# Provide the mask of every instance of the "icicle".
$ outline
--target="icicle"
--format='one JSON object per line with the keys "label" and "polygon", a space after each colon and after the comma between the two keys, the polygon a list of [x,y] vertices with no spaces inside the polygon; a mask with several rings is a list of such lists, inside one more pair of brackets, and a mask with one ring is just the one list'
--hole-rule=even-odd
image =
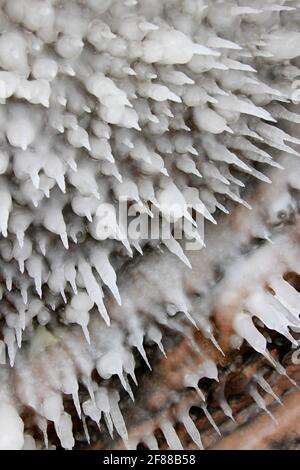
{"label": "icicle", "polygon": [[267,343],[265,337],[257,330],[252,321],[251,316],[244,313],[238,313],[234,318],[233,322],[233,326],[238,335],[247,340],[250,345],[254,349],[258,352],[264,355],[266,354],[266,345]]}
{"label": "icicle", "polygon": [[77,295],[76,275],[77,274],[75,268],[74,264],[70,260],[68,263],[68,260],[65,264],[64,268],[66,281],[68,281],[70,284],[72,288],[75,295]]}
{"label": "icicle", "polygon": [[159,450],[159,449],[156,437],[155,438],[154,433],[143,438],[143,442],[146,444],[150,451],[151,450]]}
{"label": "icicle", "polygon": [[278,374],[285,376],[290,382],[291,384],[299,390],[300,388],[296,382],[294,380],[289,377],[285,369],[280,363],[275,360],[269,352],[266,352],[264,355],[266,358],[274,368]]}
{"label": "icicle", "polygon": [[202,176],[198,170],[197,170],[195,162],[191,159],[189,157],[185,156],[184,158],[180,158],[176,163],[176,167],[180,170],[188,174],[193,174],[201,178]]}
{"label": "icicle", "polygon": [[115,298],[118,304],[121,305],[121,300],[118,288],[116,282],[117,277],[115,272],[112,266],[109,261],[108,255],[100,249],[92,249],[90,259],[104,283],[108,286]]}
{"label": "icicle", "polygon": [[28,295],[29,281],[27,280],[22,279],[22,281],[20,287],[22,297],[24,304],[27,304],[28,299]]}
{"label": "icicle", "polygon": [[194,422],[190,416],[188,410],[185,411],[180,413],[179,417],[185,427],[187,432],[193,441],[201,451],[202,450],[204,449],[201,439],[201,436]]}
{"label": "icicle", "polygon": [[160,427],[164,435],[168,445],[171,450],[183,450],[183,447],[173,426],[170,421],[165,421],[160,424]]}
{"label": "icicle", "polygon": [[14,147],[20,148],[24,151],[26,151],[29,145],[34,141],[36,133],[36,128],[32,119],[25,117],[15,115],[8,123],[6,128],[6,132],[7,138],[10,144]]}
{"label": "icicle", "polygon": [[0,228],[1,232],[4,237],[7,237],[8,220],[10,211],[12,207],[12,199],[10,193],[9,188],[3,180],[1,178],[0,187]]}
{"label": "icicle", "polygon": [[62,447],[68,450],[71,450],[74,446],[75,443],[72,430],[72,423],[70,415],[65,412],[63,412],[60,417],[59,421],[56,423],[55,421],[55,429],[60,440]]}
{"label": "icicle", "polygon": [[243,114],[247,114],[252,115],[271,122],[277,122],[272,117],[269,112],[260,107],[258,107],[253,104],[240,99],[233,95],[229,96],[221,96],[218,98],[218,102],[216,106],[218,108],[230,111],[235,111],[239,112]]}
{"label": "icicle", "polygon": [[90,444],[90,434],[89,436],[88,425],[87,427],[85,416],[82,416],[82,420],[83,428],[87,443]]}
{"label": "icicle", "polygon": [[130,334],[130,342],[132,345],[133,346],[137,348],[141,356],[150,370],[152,370],[151,366],[148,360],[143,344],[143,337],[144,335],[142,331],[137,330]]}
{"label": "icicle", "polygon": [[111,323],[107,311],[103,302],[103,293],[101,288],[97,282],[92,272],[90,265],[81,257],[78,264],[78,270],[82,277],[87,291],[92,301],[95,302],[98,308],[99,312],[105,321],[108,326]]}
{"label": "icicle", "polygon": [[218,394],[219,403],[225,415],[230,418],[234,423],[235,421],[235,420],[232,413],[232,410],[225,397],[225,392],[224,387],[225,389],[225,383],[224,386],[220,388],[220,392]]}
{"label": "icicle", "polygon": [[16,346],[15,348],[16,341],[14,333],[12,329],[8,328],[4,328],[3,332],[4,340],[7,346],[9,359],[10,366],[13,367],[14,365],[15,358],[16,352]]}
{"label": "icicle", "polygon": [[273,391],[271,387],[267,381],[264,378],[262,374],[255,374],[254,376],[254,380],[268,393],[280,404],[283,405],[282,401],[280,399]]}
{"label": "icicle", "polygon": [[44,212],[43,223],[46,229],[60,236],[65,248],[68,249],[68,240],[66,231],[66,227],[62,212],[62,209],[59,201],[58,201],[53,198],[53,200],[45,205]]}
{"label": "icicle", "polygon": [[293,343],[297,345],[297,341],[293,337],[289,331],[289,326],[297,326],[298,322],[296,323],[293,322],[286,316],[284,307],[283,307],[269,294],[262,291],[254,294],[248,299],[246,304],[247,308],[252,314],[257,316],[268,328],[275,330],[282,334]]}
{"label": "icicle", "polygon": [[[77,310],[69,306],[68,305],[65,311],[67,321],[71,323],[76,323],[80,325],[82,329],[83,333],[88,344],[90,344],[90,337],[89,332],[87,327],[89,320],[89,315],[88,311],[84,310]],[[86,295],[87,297],[90,302],[90,297]]]}
{"label": "icicle", "polygon": [[[272,116],[277,119],[284,119],[291,122],[300,124],[300,115],[292,112],[287,109],[281,105],[277,103],[276,104],[272,104],[268,107],[271,111]],[[263,140],[262,136],[260,140]]]}
{"label": "icicle", "polygon": [[213,419],[211,415],[208,411],[207,409],[207,405],[206,404],[202,404],[201,407],[208,420],[215,430],[219,435],[220,437],[221,435],[221,433],[218,427]]}
{"label": "icicle", "polygon": [[186,202],[188,206],[193,208],[214,224],[216,224],[217,223],[206,207],[200,199],[199,197],[199,193],[198,189],[190,187],[185,189],[184,188],[183,194],[185,198]]}
{"label": "icicle", "polygon": [[43,435],[45,448],[48,449],[49,444],[48,440],[47,425],[48,424],[46,419],[40,416],[38,416],[36,420],[37,421],[37,425],[42,432]]}
{"label": "icicle", "polygon": [[99,426],[99,423],[101,419],[102,412],[96,405],[92,399],[83,402],[82,407],[84,414],[89,417]]}
{"label": "icicle", "polygon": [[110,391],[108,392],[110,411],[111,417],[114,425],[118,433],[123,440],[126,441],[128,440],[128,435],[125,423],[118,404],[119,399],[119,395],[118,392],[114,391]]}
{"label": "icicle", "polygon": [[217,48],[221,48],[237,50],[241,50],[242,48],[237,44],[231,41],[223,39],[223,38],[217,36],[215,37],[210,37],[207,43],[208,47]]}
{"label": "icicle", "polygon": [[43,260],[40,256],[36,255],[32,255],[26,262],[26,268],[30,276],[34,279],[35,285],[36,290],[40,298],[42,298],[42,294],[43,268]]}
{"label": "icicle", "polygon": [[24,238],[24,234],[27,229],[30,225],[33,219],[33,215],[28,211],[24,209],[20,210],[15,210],[14,208],[14,210],[10,217],[9,222],[9,231],[16,234],[17,239],[20,246],[22,249]]}
{"label": "icicle", "polygon": [[161,331],[155,326],[154,325],[150,326],[147,332],[149,339],[156,343],[158,346],[163,355],[166,357],[166,355],[161,339],[162,341],[162,335]]}
{"label": "icicle", "polygon": [[275,299],[279,301],[283,307],[287,309],[293,316],[296,323],[299,319],[299,308],[300,296],[297,290],[280,276],[276,277],[273,276],[269,282],[270,287],[275,291],[275,296],[274,294]]}
{"label": "icicle", "polygon": [[201,400],[205,401],[205,397],[198,385],[199,379],[199,374],[195,373],[187,373],[184,377],[184,385],[187,387],[191,387],[195,389],[201,399]]}
{"label": "icicle", "polygon": [[191,269],[192,267],[190,262],[184,253],[183,250],[178,242],[174,239],[170,233],[169,238],[164,238],[162,239],[162,243],[174,254],[182,261]]}
{"label": "icicle", "polygon": [[274,423],[278,425],[278,421],[277,420],[267,408],[264,400],[258,392],[255,387],[251,387],[249,391],[250,396],[251,396],[258,406],[268,414]]}

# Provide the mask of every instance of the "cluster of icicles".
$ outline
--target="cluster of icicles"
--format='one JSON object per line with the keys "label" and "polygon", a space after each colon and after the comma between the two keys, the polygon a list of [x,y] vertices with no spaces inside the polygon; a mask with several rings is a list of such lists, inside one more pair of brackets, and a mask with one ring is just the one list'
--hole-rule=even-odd
{"label": "cluster of icicles", "polygon": [[[206,258],[230,271],[230,259],[239,257],[242,245],[253,237],[270,240],[273,225],[262,210],[269,211],[271,220],[284,210],[296,212],[297,202],[288,188],[299,190],[292,163],[292,171],[280,172],[276,155],[283,152],[299,157],[294,145],[300,142],[280,128],[284,122],[300,123],[299,115],[286,108],[296,90],[293,84],[300,74],[297,64],[300,36],[297,29],[299,1],[280,0],[255,1],[173,0],[2,0],[1,5],[0,69],[0,280],[0,383],[0,448],[48,448],[47,425],[52,421],[61,446],[69,450],[75,446],[71,416],[64,409],[64,400],[71,395],[88,441],[88,419],[99,423],[102,417],[111,436],[115,430],[128,445],[126,426],[121,413],[119,390],[110,379],[116,375],[132,399],[137,351],[150,367],[144,345],[156,343],[163,352],[162,327],[187,335],[197,326],[219,347],[209,321],[209,303],[194,305],[187,292],[211,291],[210,271],[203,268]],[[241,197],[243,188],[257,179],[268,184],[272,181],[264,172],[268,165],[280,174],[268,200],[248,217],[246,227],[223,234],[221,227],[211,248],[187,254],[171,232],[185,219],[183,234],[205,244],[190,213],[193,208],[214,224],[217,211],[227,212],[231,200],[249,208],[249,203]],[[298,295],[279,277],[272,284],[277,299],[264,298],[264,291],[248,299],[245,309],[293,341],[288,328],[298,326]],[[119,204],[126,202],[131,213],[170,221],[170,238],[161,240],[131,239],[117,216]],[[236,312],[232,321],[236,335],[231,341],[235,348],[243,338],[269,359],[264,338],[255,328],[248,313]],[[218,378],[215,362],[201,359],[198,372],[186,371],[185,386],[196,386],[200,377]],[[145,245],[151,244],[154,253],[143,260],[117,285],[117,275],[129,258],[141,256]],[[160,424],[171,448],[179,445],[171,421]],[[284,264],[296,264],[285,243],[279,243],[283,260],[277,270],[282,274]],[[182,420],[198,446],[200,439],[187,412]],[[101,217],[103,205],[108,208],[109,217]],[[148,437],[149,446],[156,447],[153,436]],[[176,204],[176,214],[170,214],[170,205]],[[284,312],[272,305],[281,302]],[[280,364],[272,364],[281,372]]]}

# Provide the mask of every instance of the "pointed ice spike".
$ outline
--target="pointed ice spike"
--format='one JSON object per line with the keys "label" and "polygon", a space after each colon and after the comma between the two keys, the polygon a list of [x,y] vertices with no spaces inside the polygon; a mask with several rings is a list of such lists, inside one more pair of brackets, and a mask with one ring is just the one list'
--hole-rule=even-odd
{"label": "pointed ice spike", "polygon": [[22,248],[24,241],[24,231],[18,230],[16,234],[17,239],[20,247]]}
{"label": "pointed ice spike", "polygon": [[79,418],[81,418],[81,408],[78,394],[78,390],[77,390],[73,392],[72,395],[73,402]]}
{"label": "pointed ice spike", "polygon": [[24,259],[19,258],[18,262],[19,266],[19,269],[22,275],[24,272]]}
{"label": "pointed ice spike", "polygon": [[1,180],[0,185],[0,230],[2,233],[3,237],[7,238],[7,233],[9,214],[12,207],[12,200],[9,189],[6,185],[5,181]]}
{"label": "pointed ice spike", "polygon": [[181,413],[180,415],[180,419],[184,425],[186,429],[186,430],[193,441],[201,451],[202,450],[204,449],[201,439],[201,436],[194,422],[190,416],[188,411],[186,410],[186,411]]}
{"label": "pointed ice spike", "polygon": [[68,248],[68,242],[66,230],[66,225],[64,220],[62,211],[64,202],[60,199],[52,197],[44,206],[43,219],[43,224],[45,228],[51,232],[56,234],[60,236],[64,244],[66,249]]}
{"label": "pointed ice spike", "polygon": [[257,329],[253,324],[251,316],[245,313],[238,313],[233,320],[233,327],[237,334],[246,340],[250,345],[253,349],[267,357],[270,362],[274,365],[274,360],[269,354],[266,348],[267,344],[266,339]]}
{"label": "pointed ice spike", "polygon": [[154,434],[152,434],[144,438],[143,439],[144,442],[149,449],[150,450],[159,450],[159,449],[156,437],[155,438]]}
{"label": "pointed ice spike", "polygon": [[84,380],[84,384],[87,389],[87,390],[92,401],[95,405],[95,396],[92,383],[89,377]]}
{"label": "pointed ice spike", "polygon": [[28,294],[27,292],[28,286],[24,281],[21,285],[21,293],[24,304],[27,304],[28,298]]}
{"label": "pointed ice spike", "polygon": [[130,244],[134,247],[141,256],[143,256],[143,251],[139,243],[139,241],[135,240],[130,240]]}
{"label": "pointed ice spike", "polygon": [[6,278],[5,282],[7,290],[10,292],[12,289],[12,280],[11,273],[7,272],[6,274]]}
{"label": "pointed ice spike", "polygon": [[109,393],[110,412],[111,417],[114,425],[118,433],[123,440],[128,440],[128,435],[125,423],[118,404],[118,400],[115,394],[111,391],[107,392]]}
{"label": "pointed ice spike", "polygon": [[160,426],[168,445],[171,450],[183,450],[183,448],[178,436],[172,424],[168,421],[164,421]]}
{"label": "pointed ice spike", "polygon": [[222,204],[217,201],[216,202],[216,207],[222,211],[223,213],[228,214],[229,214],[229,212],[226,208],[226,207],[222,205]]}
{"label": "pointed ice spike", "polygon": [[45,448],[48,449],[49,444],[48,440],[47,427],[48,423],[46,419],[40,416],[38,416],[37,421],[38,428],[42,431],[44,442]]}
{"label": "pointed ice spike", "polygon": [[93,249],[91,255],[91,261],[95,267],[97,271],[104,283],[108,286],[115,298],[118,304],[121,305],[121,300],[119,292],[116,281],[117,277],[115,271],[110,263],[107,255],[102,250],[98,249]]}
{"label": "pointed ice spike", "polygon": [[250,396],[251,396],[258,406],[260,408],[268,414],[274,423],[278,425],[278,421],[277,420],[268,409],[266,405],[264,400],[258,392],[254,387],[251,387],[250,391],[249,392]]}
{"label": "pointed ice spike", "polygon": [[123,372],[119,372],[118,375],[120,381],[125,391],[127,391],[127,383],[123,374]]}
{"label": "pointed ice spike", "polygon": [[266,293],[262,290],[258,290],[257,292],[250,297],[247,301],[247,307],[250,312],[258,317],[267,327],[275,330],[282,334],[294,344],[297,345],[297,342],[291,334],[289,330],[289,326],[293,327],[298,325],[298,319],[295,324],[291,319],[288,319],[286,310],[278,303],[270,293]]}
{"label": "pointed ice spike", "polygon": [[163,346],[162,342],[160,342],[159,341],[158,346],[160,350],[164,356],[166,359],[167,357],[167,355]]}
{"label": "pointed ice spike", "polygon": [[107,311],[103,302],[103,293],[101,288],[98,284],[92,272],[91,266],[82,258],[81,258],[78,264],[78,268],[80,273],[82,277],[87,291],[92,301],[95,302],[101,315],[105,321],[108,326],[110,323],[110,319],[108,315]]}
{"label": "pointed ice spike", "polygon": [[26,267],[29,274],[34,280],[36,290],[40,298],[42,297],[42,281],[43,263],[43,258],[37,255],[32,255],[26,262]]}
{"label": "pointed ice spike", "polygon": [[288,375],[284,367],[278,362],[274,359],[268,351],[267,350],[264,354],[264,355],[269,362],[270,362],[277,372],[279,374],[284,376],[289,380],[291,384],[297,388],[299,390],[300,388],[296,382]]}
{"label": "pointed ice spike", "polygon": [[136,386],[138,386],[138,384],[134,369],[135,365],[134,360],[133,358],[133,361],[131,365],[129,365],[131,366],[126,368],[126,372],[129,374],[133,381]]}
{"label": "pointed ice spike", "polygon": [[234,201],[239,203],[245,207],[250,210],[252,210],[251,204],[250,206],[246,201],[241,198],[236,194],[229,190],[228,189],[226,194]]}
{"label": "pointed ice spike", "polygon": [[87,325],[82,324],[81,326],[82,328],[83,333],[88,344],[90,344],[91,343],[90,338],[90,336]]}
{"label": "pointed ice spike", "polygon": [[197,374],[186,374],[186,376],[184,378],[184,385],[187,387],[191,387],[195,389],[199,396],[202,401],[205,401],[205,396],[202,391],[199,387],[198,385],[199,379],[199,375]]}
{"label": "pointed ice spike", "polygon": [[39,189],[40,180],[39,175],[37,170],[33,168],[32,167],[29,171],[30,176],[33,186],[37,189]]}
{"label": "pointed ice spike", "polygon": [[279,119],[284,119],[291,122],[300,124],[300,115],[290,111],[281,105],[277,103],[275,104],[271,105],[269,109],[270,109],[272,114],[274,118]]}
{"label": "pointed ice spike", "polygon": [[3,333],[4,333],[4,342],[6,343],[8,351],[9,361],[11,367],[13,367],[16,353],[15,345],[16,341],[14,333],[12,329],[8,328],[6,328]]}
{"label": "pointed ice spike", "polygon": [[273,391],[271,387],[267,381],[266,381],[262,375],[256,374],[254,375],[254,379],[261,387],[261,388],[271,395],[279,404],[283,405],[282,401],[280,399]]}
{"label": "pointed ice spike", "polygon": [[148,330],[148,332],[147,332],[150,339],[157,344],[160,350],[166,358],[166,354],[161,341],[162,337],[162,334],[160,330],[155,326],[151,326]]}
{"label": "pointed ice spike", "polygon": [[224,389],[225,385],[220,389],[218,396],[218,397],[220,405],[225,415],[226,416],[230,418],[234,423],[235,421],[235,420],[232,413],[232,410],[225,397]]}
{"label": "pointed ice spike", "polygon": [[197,324],[189,312],[186,309],[184,310],[183,311],[184,314],[187,318],[193,325],[196,329],[200,329],[199,328]]}
{"label": "pointed ice spike", "polygon": [[124,381],[124,385],[126,385],[126,388],[124,387],[127,392],[129,395],[132,401],[135,402],[135,400],[134,395],[128,380],[127,376],[125,374],[123,375]]}
{"label": "pointed ice spike", "polygon": [[237,50],[241,50],[242,48],[237,44],[231,41],[223,39],[223,38],[217,36],[213,37],[214,36],[210,37],[207,43],[208,47],[217,48],[233,49]]}
{"label": "pointed ice spike", "polygon": [[297,290],[282,278],[282,276],[274,276],[270,279],[269,283],[270,287],[275,291],[274,299],[275,298],[292,314],[297,322],[299,318],[299,306],[300,296]]}
{"label": "pointed ice spike", "polygon": [[66,249],[69,249],[69,245],[67,233],[66,232],[62,232],[59,234],[63,244]]}
{"label": "pointed ice spike", "polygon": [[149,362],[144,348],[142,343],[138,343],[140,344],[136,344],[136,346],[140,354],[144,360],[150,371],[151,369],[152,371],[152,368]]}
{"label": "pointed ice spike", "polygon": [[82,420],[83,428],[87,443],[90,444],[90,437],[87,425],[86,420],[84,415],[82,415]]}
{"label": "pointed ice spike", "polygon": [[64,267],[66,282],[67,280],[70,284],[75,295],[77,294],[76,275],[77,274],[76,271],[74,264],[71,262],[66,262]]}
{"label": "pointed ice spike", "polygon": [[70,415],[65,412],[63,412],[60,417],[59,423],[55,423],[55,427],[56,431],[61,443],[62,447],[68,450],[71,450],[74,446],[75,443],[72,428],[72,421]]}
{"label": "pointed ice spike", "polygon": [[208,336],[210,340],[217,350],[225,357],[225,354],[217,341],[215,337],[212,333],[208,333],[210,334]]}
{"label": "pointed ice spike", "polygon": [[211,415],[207,409],[207,405],[206,404],[202,404],[201,407],[208,420],[215,430],[219,435],[220,437],[221,435],[221,433],[218,427],[213,419]]}
{"label": "pointed ice spike", "polygon": [[104,412],[104,417],[107,427],[109,433],[112,439],[113,437],[113,423],[109,412]]}
{"label": "pointed ice spike", "polygon": [[82,419],[85,415],[88,416],[97,424],[99,429],[100,429],[99,425],[100,419],[101,421],[102,412],[97,406],[94,400],[91,399],[84,402],[83,401],[82,407],[84,415],[83,414]]}
{"label": "pointed ice spike", "polygon": [[162,241],[171,252],[177,256],[190,268],[192,268],[190,261],[188,259],[184,253],[183,250],[177,241],[173,238],[171,234],[170,233],[170,238],[164,238]]}
{"label": "pointed ice spike", "polygon": [[248,114],[262,119],[268,121],[273,122],[277,122],[270,114],[270,113],[263,108],[255,105],[244,100],[240,99],[233,95],[228,96],[220,96],[218,99],[218,103],[215,107],[230,111],[235,111],[239,112],[243,114]]}
{"label": "pointed ice spike", "polygon": [[22,338],[22,331],[20,327],[16,327],[15,330],[17,342],[17,345],[19,349],[21,348]]}

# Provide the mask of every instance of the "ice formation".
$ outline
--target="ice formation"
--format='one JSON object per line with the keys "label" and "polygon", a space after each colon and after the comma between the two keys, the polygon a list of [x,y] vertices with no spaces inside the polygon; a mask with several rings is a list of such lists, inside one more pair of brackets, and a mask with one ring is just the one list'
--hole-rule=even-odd
{"label": "ice formation", "polygon": [[[0,111],[1,133],[0,170],[0,379],[0,449],[42,448],[57,445],[70,450],[77,444],[72,422],[77,414],[89,443],[89,423],[104,423],[110,436],[118,434],[129,448],[143,441],[150,449],[158,446],[152,429],[146,436],[129,436],[121,408],[124,389],[134,401],[137,364],[141,357],[150,368],[155,368],[146,352],[154,343],[165,354],[163,343],[166,330],[189,337],[193,345],[193,332],[198,328],[220,354],[238,349],[243,340],[266,357],[280,375],[286,372],[269,354],[265,336],[254,326],[253,317],[298,345],[291,331],[299,331],[299,294],[283,277],[286,271],[297,271],[300,259],[298,210],[299,204],[299,139],[288,123],[300,124],[294,105],[299,65],[299,0],[217,0],[1,0],[0,75]],[[197,389],[200,407],[218,433],[198,383],[201,378],[218,379],[218,362],[197,345],[197,360],[182,364],[182,385]],[[169,237],[133,237],[127,226],[142,215],[150,222],[168,221]],[[158,424],[170,448],[182,447],[171,417],[167,417]],[[197,447],[202,448],[201,437],[187,409],[178,412],[178,416]],[[173,234],[180,226],[185,238],[198,244],[198,250],[187,251]],[[248,391],[259,408],[268,411],[254,383]],[[216,326],[226,323],[227,329],[220,340],[209,317],[214,313]],[[206,239],[194,220],[196,212],[205,222]],[[232,417],[230,407],[222,395],[219,405],[227,416]],[[262,375],[255,380],[267,393],[273,393]],[[130,216],[125,223],[118,216],[122,204]],[[252,247],[259,239],[263,244],[257,251]],[[222,279],[216,279],[216,268],[222,271]],[[290,219],[295,219],[292,229],[286,228]]]}

